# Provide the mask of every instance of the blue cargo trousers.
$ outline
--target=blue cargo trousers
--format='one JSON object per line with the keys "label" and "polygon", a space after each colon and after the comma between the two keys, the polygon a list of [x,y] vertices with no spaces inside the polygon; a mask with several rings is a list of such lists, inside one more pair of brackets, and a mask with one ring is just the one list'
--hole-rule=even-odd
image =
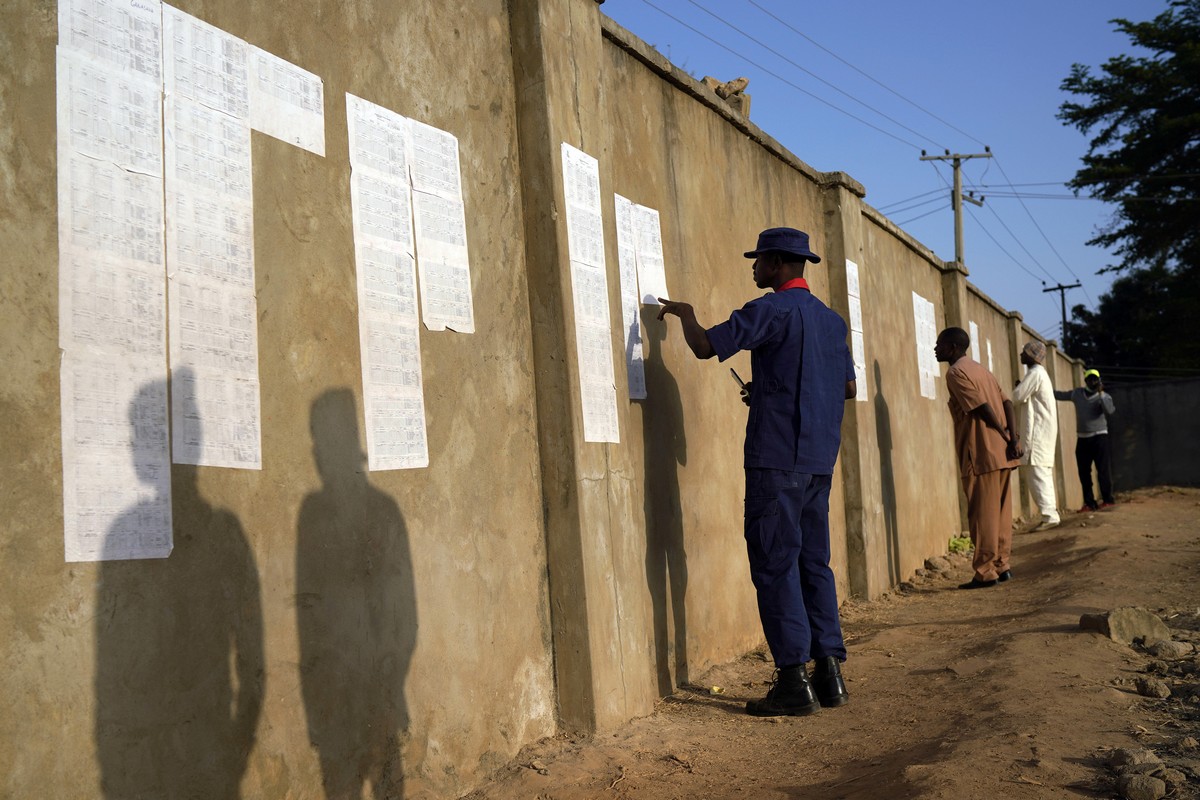
{"label": "blue cargo trousers", "polygon": [[840,626],[835,580],[829,565],[830,551],[828,507],[832,476],[771,469],[746,468],[745,533],[751,576],[756,589],[761,625],[777,668],[801,665],[812,659],[833,656],[845,661],[846,653]]}

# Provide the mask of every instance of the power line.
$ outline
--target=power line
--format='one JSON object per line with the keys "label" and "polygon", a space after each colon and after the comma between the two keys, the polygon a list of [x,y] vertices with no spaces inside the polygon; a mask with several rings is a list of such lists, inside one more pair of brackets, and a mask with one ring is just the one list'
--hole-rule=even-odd
{"label": "power line", "polygon": [[1003,253],[1009,257],[1018,267],[1040,283],[1044,283],[1040,277],[1034,273],[1011,254],[991,233],[972,213],[972,219]]}
{"label": "power line", "polygon": [[886,212],[889,216],[894,215],[900,215],[932,203],[946,202],[942,194],[945,190],[939,189],[937,191],[938,196],[932,197],[925,200],[902,207],[892,209]]}
{"label": "power line", "polygon": [[[1081,283],[1081,281],[1055,247],[1040,225],[1029,210],[1023,199],[1017,197],[1026,213],[1051,250],[1070,274],[1077,282]],[[996,158],[996,163],[1007,184],[1012,188],[1011,180],[1004,169],[1003,164]],[[1088,298],[1089,303],[1094,303],[1085,286],[1084,288],[1085,294]]]}
{"label": "power line", "polygon": [[747,0],[750,4],[769,16],[796,34],[889,92],[946,126],[981,145],[985,145],[982,141],[962,130],[916,103],[880,81],[819,43],[767,9],[754,0]]}
{"label": "power line", "polygon": [[939,188],[920,193],[911,197],[878,206],[878,210],[882,211],[885,209],[905,204],[911,201],[928,196],[935,193],[939,193],[944,190]]}
{"label": "power line", "polygon": [[946,203],[930,211],[900,222],[896,222],[896,225],[903,226],[924,218],[947,209],[951,206],[947,203]]}
{"label": "power line", "polygon": [[988,208],[996,219],[1031,260],[1052,281],[1056,279],[1025,246],[1023,242],[1008,226],[1000,217],[993,206],[989,204]]}
{"label": "power line", "polygon": [[[980,228],[993,242],[1013,263],[1040,283],[1044,285],[1044,281],[1038,276],[1030,270],[1010,253],[982,223],[981,221],[972,214],[972,219]],[[951,188],[951,191],[953,191],[946,179],[936,167],[936,160],[930,159],[922,159],[924,160],[928,160],[938,177],[947,188]],[[1020,240],[1009,230],[1009,234],[1020,244]],[[1001,220],[1001,224],[1008,230],[1007,226]],[[1038,266],[1042,268],[1043,272],[1046,272],[1045,268],[1039,264]],[[998,220],[999,220],[998,214],[996,215]]]}
{"label": "power line", "polygon": [[786,78],[756,62],[708,35],[658,6],[649,0],[641,0],[642,3],[650,7],[684,27],[728,52],[734,56],[798,91],[839,112],[885,135],[911,147],[919,150],[920,146],[873,124],[803,88]]}
{"label": "power line", "polygon": [[[641,0],[644,4],[691,32],[804,95],[898,142],[919,149],[918,145],[859,116],[803,88],[792,80],[744,55],[650,0]],[[761,48],[775,55],[793,67],[850,99],[902,129],[930,142],[934,140],[900,122],[822,78],[752,35],[732,24],[694,0],[687,0],[690,4]],[[747,0],[750,4],[798,35],[919,110],[976,142],[980,140],[954,126],[876,79],[803,33],[787,22],[753,0]],[[1024,202],[1024,196],[1033,194],[1017,192],[1002,165],[996,162],[1014,199],[1018,199],[1030,220],[1064,267],[1078,282],[1078,278],[1054,245]],[[910,202],[932,193],[930,192],[888,205],[894,215],[917,209],[936,200],[906,205]],[[1040,278],[1019,261],[976,219],[976,223],[1001,251],[1005,253],[1019,268],[1041,282]],[[1054,279],[1049,272],[1028,250],[993,209],[993,214],[1042,271]],[[896,224],[906,225],[944,209],[940,207]],[[945,184],[945,179],[935,167],[938,176]],[[1067,199],[1064,195],[1053,199]]]}
{"label": "power line", "polygon": [[823,78],[757,38],[734,25],[694,0],[687,0],[690,4],[755,44],[780,58],[790,65],[844,96],[884,118],[901,128],[941,148],[945,147],[931,138],[897,120],[863,101]]}

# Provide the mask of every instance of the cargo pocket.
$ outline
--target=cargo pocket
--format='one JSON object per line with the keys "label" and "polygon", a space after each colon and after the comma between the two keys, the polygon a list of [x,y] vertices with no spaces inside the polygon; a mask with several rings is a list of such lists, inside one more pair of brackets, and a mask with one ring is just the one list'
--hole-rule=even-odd
{"label": "cargo pocket", "polygon": [[758,497],[745,500],[745,534],[752,569],[758,565],[768,561],[768,555],[778,546],[780,515],[780,504],[776,497]]}

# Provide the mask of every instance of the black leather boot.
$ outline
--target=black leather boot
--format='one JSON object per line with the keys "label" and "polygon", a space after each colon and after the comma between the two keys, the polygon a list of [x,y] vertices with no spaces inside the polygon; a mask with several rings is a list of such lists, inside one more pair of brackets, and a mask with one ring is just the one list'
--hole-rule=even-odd
{"label": "black leather boot", "polygon": [[840,662],[835,656],[815,659],[812,680],[813,688],[821,706],[826,707],[836,707],[846,704],[850,698],[840,671]]}
{"label": "black leather boot", "polygon": [[761,717],[782,716],[801,716],[811,714],[817,711],[821,705],[810,682],[805,665],[778,669],[772,686],[764,699],[747,701],[746,710],[748,714]]}

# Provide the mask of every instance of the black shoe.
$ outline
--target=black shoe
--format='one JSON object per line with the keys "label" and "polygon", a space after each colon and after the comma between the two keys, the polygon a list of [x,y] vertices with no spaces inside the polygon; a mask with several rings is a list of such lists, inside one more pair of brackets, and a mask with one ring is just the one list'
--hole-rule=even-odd
{"label": "black shoe", "polygon": [[840,662],[835,656],[815,659],[814,669],[811,680],[815,692],[821,706],[826,708],[842,706],[848,702],[849,695],[840,671]]}
{"label": "black shoe", "polygon": [[958,589],[969,589],[988,588],[996,586],[997,582],[996,579],[984,581],[979,580],[975,577],[969,582],[958,585]]}
{"label": "black shoe", "polygon": [[820,708],[820,703],[809,680],[804,664],[777,670],[775,679],[771,688],[763,699],[747,701],[746,710],[748,714],[760,717],[787,716],[802,716],[814,713]]}
{"label": "black shoe", "polygon": [[998,575],[997,582],[1006,582],[1012,579],[1012,574],[1011,570],[1006,570]]}

